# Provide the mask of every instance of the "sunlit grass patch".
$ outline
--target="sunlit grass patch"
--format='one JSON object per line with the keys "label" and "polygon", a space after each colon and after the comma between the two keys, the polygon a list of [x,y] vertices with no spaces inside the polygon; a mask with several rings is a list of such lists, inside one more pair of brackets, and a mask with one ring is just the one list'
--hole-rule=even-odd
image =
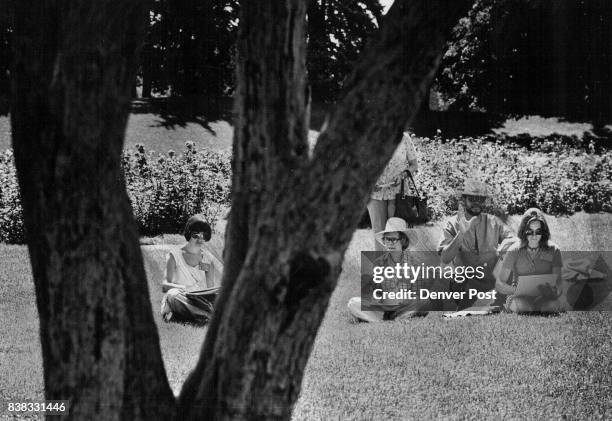
{"label": "sunlit grass patch", "polygon": [[[359,294],[359,251],[371,249],[372,239],[370,230],[359,230],[355,234],[345,257],[343,271],[315,343],[305,374],[303,388],[294,413],[295,420],[365,419],[608,419],[612,405],[612,312],[569,313],[551,317],[511,315],[507,314],[449,320],[443,319],[440,313],[430,313],[427,317],[377,324],[356,323],[351,318],[345,305],[350,297]],[[0,330],[0,400],[24,398],[43,399],[42,364],[34,290],[26,247],[0,245],[0,311],[4,318]],[[159,314],[165,250],[147,245],[143,250],[153,314],[159,331],[162,353],[170,385],[177,394],[189,371],[195,366],[206,331],[205,327],[163,322]],[[551,218],[552,233],[559,232],[556,241],[564,250],[576,243],[591,250],[610,245],[607,235],[612,218],[608,215],[580,215],[569,218]],[[164,237],[164,244],[181,244],[185,238],[175,235]],[[222,242],[220,233],[215,235],[209,244],[219,253]],[[435,238],[426,238],[424,244],[435,244]],[[436,227],[429,227],[426,233],[433,236]]]}

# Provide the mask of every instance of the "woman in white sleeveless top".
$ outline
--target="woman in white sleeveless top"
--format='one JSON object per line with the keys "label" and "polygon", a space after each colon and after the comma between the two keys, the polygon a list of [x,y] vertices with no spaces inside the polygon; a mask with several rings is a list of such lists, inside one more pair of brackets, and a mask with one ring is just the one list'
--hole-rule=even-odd
{"label": "woman in white sleeveless top", "polygon": [[181,247],[173,248],[167,255],[165,279],[162,284],[162,289],[167,293],[162,297],[161,312],[162,316],[165,321],[175,320],[205,323],[212,317],[214,295],[194,296],[187,293],[215,287],[215,268],[212,260],[204,248],[204,243],[211,239],[211,227],[204,219],[202,215],[195,215],[188,219],[184,232],[187,243]]}

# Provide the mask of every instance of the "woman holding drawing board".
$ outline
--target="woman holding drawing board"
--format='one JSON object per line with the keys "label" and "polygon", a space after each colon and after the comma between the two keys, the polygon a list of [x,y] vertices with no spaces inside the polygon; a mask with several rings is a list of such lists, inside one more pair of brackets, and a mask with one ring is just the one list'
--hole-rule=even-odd
{"label": "woman holding drawing board", "polygon": [[536,311],[541,312],[555,312],[560,311],[561,307],[558,297],[561,278],[562,259],[560,251],[556,245],[550,241],[550,229],[543,214],[538,208],[531,208],[525,212],[521,220],[518,231],[519,242],[511,246],[502,261],[501,268],[497,273],[496,289],[499,293],[507,295],[506,308],[510,311],[520,313]]}
{"label": "woman holding drawing board", "polygon": [[214,297],[217,291],[215,280],[215,272],[220,272],[221,268],[216,267],[214,260],[204,247],[204,243],[210,240],[212,231],[210,226],[205,220],[202,214],[191,216],[185,225],[184,234],[187,243],[182,246],[171,249],[167,256],[165,278],[162,284],[162,290],[167,293],[162,297],[161,310],[162,317],[165,321],[178,320],[205,323],[212,317]]}

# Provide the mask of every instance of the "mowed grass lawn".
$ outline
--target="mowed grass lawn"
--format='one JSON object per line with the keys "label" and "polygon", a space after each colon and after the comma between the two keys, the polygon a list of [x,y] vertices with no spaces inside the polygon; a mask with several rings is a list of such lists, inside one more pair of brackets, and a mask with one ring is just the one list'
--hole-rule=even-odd
{"label": "mowed grass lawn", "polygon": [[[150,113],[139,113],[130,115],[125,140],[125,148],[129,149],[138,144],[144,144],[146,150],[164,154],[171,150],[180,153],[185,149],[185,143],[189,141],[194,142],[197,150],[206,148],[215,151],[231,151],[233,128],[228,121],[222,120],[210,122],[206,125],[188,121],[184,126],[167,127],[162,124],[164,120],[160,116]],[[0,153],[11,147],[11,130],[9,117],[0,115]],[[315,141],[318,132],[311,130],[309,134],[310,141]]]}
{"label": "mowed grass lawn", "polygon": [[[147,113],[143,114],[131,114],[128,123],[125,141],[125,148],[131,148],[138,144],[144,144],[147,150],[165,154],[170,150],[180,153],[185,149],[185,142],[190,141],[194,142],[197,149],[207,148],[218,151],[231,149],[231,144],[233,129],[228,122],[222,120],[209,123],[207,127],[192,122],[186,123],[184,127],[178,126],[171,128],[164,127],[162,118],[154,114]],[[9,117],[0,115],[0,153],[11,146],[11,130]]]}
{"label": "mowed grass lawn", "polygon": [[[343,272],[318,335],[304,378],[302,393],[294,412],[295,420],[360,419],[585,419],[612,419],[612,312],[569,313],[554,317],[503,315],[447,320],[434,313],[424,318],[373,325],[354,323],[346,310],[347,299],[359,293],[359,250],[371,249],[369,231],[359,230],[355,234],[346,258]],[[40,399],[44,397],[41,352],[34,292],[26,247],[0,244],[0,313],[4,319],[0,326],[0,400]],[[164,250],[143,246],[153,310],[160,334],[161,346],[169,380],[176,394],[197,358],[207,328],[163,323],[159,315],[160,288]],[[232,127],[224,120],[210,122],[206,127],[193,122],[167,129],[158,115],[131,114],[126,135],[126,148],[142,143],[147,149],[162,153],[182,150],[186,141],[193,141],[198,149],[230,150]],[[556,242],[565,250],[612,250],[612,215],[577,215],[551,220]],[[8,118],[0,116],[0,151],[10,147],[10,126]],[[423,230],[423,245],[430,249],[437,241],[437,227]],[[166,236],[154,242],[177,243],[181,241],[180,236]],[[220,256],[221,240],[215,236],[212,249]]]}
{"label": "mowed grass lawn", "polygon": [[[371,247],[369,230],[357,230],[345,258],[343,271],[318,335],[305,375],[302,392],[294,412],[295,420],[365,419],[612,419],[612,312],[578,312],[549,317],[504,314],[451,320],[443,319],[440,313],[430,313],[427,317],[374,325],[353,322],[346,308],[347,299],[359,293],[359,251]],[[41,399],[43,395],[42,366],[34,292],[25,246],[0,245],[0,283],[2,324],[0,330],[0,399]],[[170,383],[176,393],[197,359],[206,328],[162,322],[159,316],[160,291],[164,254],[159,246],[143,246],[153,310],[160,334],[162,352]],[[612,215],[578,214],[569,218],[551,218],[551,227],[557,243],[565,250],[612,250]],[[437,227],[423,229],[424,245],[435,244]],[[181,243],[181,236],[164,236],[164,243]],[[220,237],[214,237],[212,244],[217,253],[221,246]],[[515,228],[518,218],[512,218],[509,223]]]}

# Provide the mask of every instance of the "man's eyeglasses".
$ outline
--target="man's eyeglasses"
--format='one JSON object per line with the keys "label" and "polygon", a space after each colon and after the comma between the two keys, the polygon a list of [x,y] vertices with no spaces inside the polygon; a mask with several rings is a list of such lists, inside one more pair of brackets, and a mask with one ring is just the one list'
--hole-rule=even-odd
{"label": "man's eyeglasses", "polygon": [[541,235],[543,234],[543,230],[539,229],[534,230],[536,231],[532,230],[527,230],[525,231],[525,235],[528,236],[537,235],[535,236]]}
{"label": "man's eyeglasses", "polygon": [[383,237],[382,240],[383,242],[388,243],[394,244],[400,241],[400,237]]}
{"label": "man's eyeglasses", "polygon": [[200,240],[205,240],[205,237],[204,233],[193,233],[191,237]]}
{"label": "man's eyeglasses", "polygon": [[486,201],[487,197],[485,196],[466,195],[462,196],[469,201],[471,202],[482,203]]}

